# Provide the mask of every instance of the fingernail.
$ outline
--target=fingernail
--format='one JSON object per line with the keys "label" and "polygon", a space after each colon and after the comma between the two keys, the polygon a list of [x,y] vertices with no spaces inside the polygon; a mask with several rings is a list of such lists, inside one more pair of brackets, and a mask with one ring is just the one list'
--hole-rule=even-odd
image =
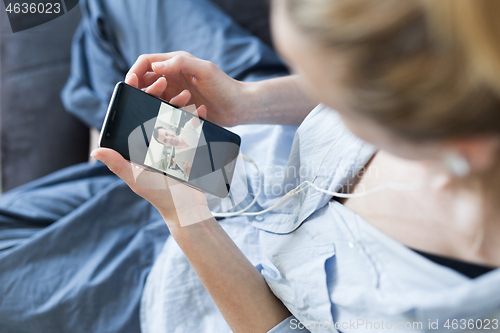
{"label": "fingernail", "polygon": [[92,151],[90,155],[92,157],[96,159],[100,159],[97,157],[99,157],[98,154],[98,150],[96,149]]}
{"label": "fingernail", "polygon": [[138,76],[134,73],[128,73],[125,78],[125,82],[128,82],[133,78],[131,77]]}
{"label": "fingernail", "polygon": [[158,70],[161,70],[166,68],[166,66],[164,62],[156,62],[152,64],[153,67]]}

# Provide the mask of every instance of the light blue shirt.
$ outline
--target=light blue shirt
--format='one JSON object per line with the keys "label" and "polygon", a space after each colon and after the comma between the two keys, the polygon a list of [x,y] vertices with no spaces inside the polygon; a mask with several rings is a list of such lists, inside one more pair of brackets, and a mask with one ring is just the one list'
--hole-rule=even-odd
{"label": "light blue shirt", "polygon": [[[457,272],[429,261],[381,232],[328,195],[310,188],[300,193],[275,210],[261,216],[228,218],[220,222],[225,230],[265,278],[271,289],[293,315],[270,331],[274,333],[297,332],[363,332],[386,331],[423,332],[448,332],[459,331],[465,321],[478,318],[493,331],[500,326],[500,268],[475,279],[471,279]],[[287,192],[307,179],[322,188],[337,191],[355,177],[373,155],[376,150],[347,131],[332,148],[332,144],[343,131],[345,126],[336,112],[320,105],[310,113],[296,132],[294,127],[272,126],[242,126],[235,129],[243,138],[242,151],[256,161],[263,173],[263,192],[254,211],[269,207]],[[144,333],[180,332],[227,332],[231,331],[175,241],[170,236],[152,269],[145,286],[141,304],[141,328]],[[250,183],[250,193],[257,192],[258,180],[255,170],[248,166],[246,172],[236,172],[233,187],[235,197],[244,197],[247,189],[241,184]],[[249,194],[240,204],[240,208],[246,206],[253,196]]]}

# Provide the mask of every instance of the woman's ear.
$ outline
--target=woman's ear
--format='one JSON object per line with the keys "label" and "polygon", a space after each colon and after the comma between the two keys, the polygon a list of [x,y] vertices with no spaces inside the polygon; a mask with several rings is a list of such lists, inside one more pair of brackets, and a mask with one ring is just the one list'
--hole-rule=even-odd
{"label": "woman's ear", "polygon": [[463,176],[471,171],[472,172],[484,172],[490,170],[494,165],[500,152],[500,137],[494,136],[483,136],[479,137],[472,137],[452,140],[447,144],[443,155],[443,159],[448,168],[453,173],[458,176]]}

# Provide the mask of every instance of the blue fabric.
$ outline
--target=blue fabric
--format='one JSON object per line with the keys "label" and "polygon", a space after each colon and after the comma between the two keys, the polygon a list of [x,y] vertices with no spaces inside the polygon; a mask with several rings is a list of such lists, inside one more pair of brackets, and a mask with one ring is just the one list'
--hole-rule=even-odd
{"label": "blue fabric", "polygon": [[[168,230],[157,211],[147,202],[136,195],[119,179],[110,173],[104,165],[98,163],[94,165],[84,164],[67,168],[0,196],[0,333],[15,332],[139,332],[139,302],[148,273],[168,238]],[[184,50],[201,58],[211,60],[230,75],[241,80],[257,80],[286,74],[286,69],[272,50],[240,27],[207,0],[166,1],[162,0],[111,0],[107,1],[81,0],[83,18],[73,41],[71,75],[61,96],[67,109],[90,126],[97,128],[101,127],[112,90],[117,81],[122,80],[126,72],[140,54]]]}
{"label": "blue fabric", "polygon": [[0,196],[0,313],[0,332],[139,332],[138,306],[146,276],[169,233],[160,215],[151,205],[134,194],[121,180],[114,176],[101,164],[91,165],[85,164],[65,169]]}
{"label": "blue fabric", "polygon": [[200,58],[212,61],[230,76],[240,80],[251,81],[286,74],[287,70],[273,50],[235,23],[208,0],[185,0],[181,1],[167,0],[109,0],[105,1],[81,0],[83,19],[74,37],[72,53],[72,68],[71,75],[62,93],[62,98],[65,108],[91,127],[101,128],[112,91],[117,82],[124,79],[126,73],[140,54],[176,51],[186,51]]}

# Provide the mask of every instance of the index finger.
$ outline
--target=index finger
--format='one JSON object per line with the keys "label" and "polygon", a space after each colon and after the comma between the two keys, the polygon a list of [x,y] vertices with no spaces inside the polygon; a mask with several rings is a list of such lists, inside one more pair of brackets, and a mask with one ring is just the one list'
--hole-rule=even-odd
{"label": "index finger", "polygon": [[136,61],[132,66],[127,73],[126,77],[128,78],[131,74],[135,73],[140,80],[148,72],[153,72],[151,65],[154,62],[165,61],[170,59],[178,55],[182,55],[190,57],[194,57],[186,52],[182,52],[177,51],[177,52],[164,53],[148,54],[144,54],[139,56]]}

